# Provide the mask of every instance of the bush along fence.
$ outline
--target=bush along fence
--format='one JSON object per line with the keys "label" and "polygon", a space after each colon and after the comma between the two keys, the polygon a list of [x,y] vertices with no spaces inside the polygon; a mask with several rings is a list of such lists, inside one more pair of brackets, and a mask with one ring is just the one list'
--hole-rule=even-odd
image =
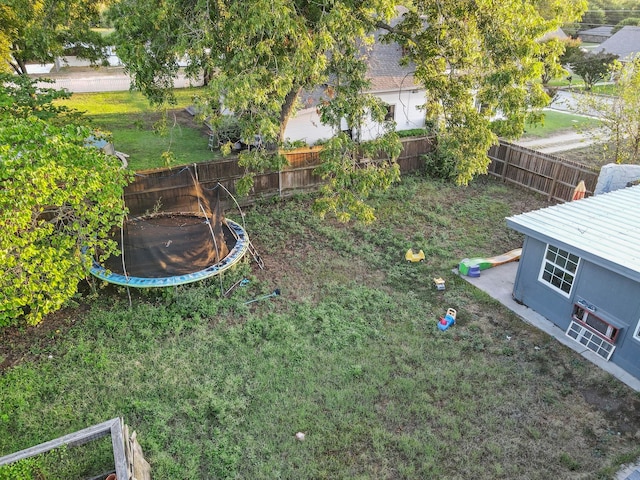
{"label": "bush along fence", "polygon": [[562,202],[571,200],[575,188],[582,179],[585,183],[588,195],[592,195],[595,189],[599,174],[599,169],[587,167],[578,163],[516,145],[502,140],[499,145],[492,147],[487,154],[491,160],[488,173],[502,180],[547,196],[548,200]]}
{"label": "bush along fence", "polygon": [[[195,164],[194,169],[199,183],[203,189],[215,189],[219,183],[223,187],[219,193],[223,208],[228,208],[234,205],[231,195],[243,206],[249,205],[260,199],[290,196],[294,194],[314,191],[319,189],[323,182],[322,178],[313,172],[320,164],[320,155],[321,147],[309,147],[283,152],[289,164],[280,171],[270,171],[255,175],[252,192],[247,197],[237,198],[235,190],[235,182],[245,174],[244,168],[238,165],[238,157]],[[173,175],[185,167],[174,167],[170,169],[154,170],[138,172],[135,180],[125,190],[125,201],[131,211],[138,211],[137,205],[138,199],[145,204],[162,204],[164,199],[172,198],[180,194],[180,189],[187,186],[177,184],[161,189],[148,188],[153,182],[153,177],[164,177]],[[432,137],[415,137],[402,139],[403,149],[397,161],[403,174],[424,170],[425,164],[424,155],[434,150],[434,142]]]}
{"label": "bush along fence", "polygon": [[[194,168],[198,181],[203,188],[212,190],[221,185],[220,198],[224,209],[234,206],[232,196],[243,206],[249,205],[260,199],[290,196],[294,194],[315,191],[322,185],[323,179],[314,173],[320,162],[321,147],[309,147],[283,152],[289,163],[282,171],[270,171],[256,175],[253,189],[249,196],[241,198],[235,197],[235,184],[246,172],[238,164],[238,157],[195,164]],[[488,174],[510,183],[546,196],[550,200],[560,202],[571,200],[575,186],[583,179],[588,195],[592,195],[597,182],[599,171],[555,156],[542,153],[501,140],[499,145],[492,147],[488,153],[491,162],[488,169]],[[145,204],[161,204],[163,199],[172,198],[179,194],[184,185],[173,185],[167,189],[148,188],[154,177],[165,177],[175,173],[183,167],[168,169],[139,172],[137,179],[125,189],[125,199],[131,210],[135,212],[136,198],[144,199]],[[425,155],[434,151],[435,141],[434,137],[402,138],[403,149],[397,161],[402,174],[423,171],[425,167]]]}

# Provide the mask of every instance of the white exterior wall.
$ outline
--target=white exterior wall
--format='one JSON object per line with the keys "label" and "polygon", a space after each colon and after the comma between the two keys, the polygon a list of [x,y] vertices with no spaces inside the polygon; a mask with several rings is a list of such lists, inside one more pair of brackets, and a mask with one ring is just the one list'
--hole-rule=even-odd
{"label": "white exterior wall", "polygon": [[312,146],[319,140],[328,139],[332,137],[334,133],[332,127],[321,124],[319,116],[315,108],[309,108],[297,112],[295,116],[289,119],[285,132],[285,140],[294,141],[302,140],[308,145]]}
{"label": "white exterior wall", "polygon": [[[393,92],[373,92],[373,94],[389,105],[395,105],[395,121],[397,130],[406,130],[425,127],[424,111],[420,108],[425,102],[425,90],[407,90]],[[312,146],[319,140],[329,139],[334,133],[332,128],[322,124],[315,108],[309,108],[297,112],[295,116],[289,120],[285,133],[285,139],[292,141],[303,141]],[[382,126],[369,120],[362,128],[362,140],[369,140],[377,137],[383,133]]]}

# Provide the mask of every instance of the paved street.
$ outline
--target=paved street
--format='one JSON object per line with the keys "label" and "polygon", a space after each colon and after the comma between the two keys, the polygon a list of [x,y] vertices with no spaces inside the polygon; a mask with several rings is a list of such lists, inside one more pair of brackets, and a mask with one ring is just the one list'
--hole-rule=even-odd
{"label": "paved street", "polygon": [[529,138],[525,140],[517,140],[512,143],[543,153],[552,154],[586,147],[596,142],[588,133],[573,132],[541,138]]}
{"label": "paved street", "polygon": [[[40,76],[54,80],[56,88],[64,88],[71,92],[78,93],[96,92],[123,91],[129,90],[131,84],[131,80],[122,67],[105,67],[107,68],[87,69],[83,69],[80,71],[69,70],[62,73],[44,73]],[[192,86],[199,86],[202,84],[197,82],[193,83],[187,79],[181,71],[175,81],[176,88],[182,88]],[[46,87],[51,87],[51,85],[46,83],[42,85]]]}

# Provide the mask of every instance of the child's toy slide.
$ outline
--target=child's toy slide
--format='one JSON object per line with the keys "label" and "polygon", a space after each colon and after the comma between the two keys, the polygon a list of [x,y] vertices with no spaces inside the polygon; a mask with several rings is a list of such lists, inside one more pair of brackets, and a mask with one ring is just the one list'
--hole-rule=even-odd
{"label": "child's toy slide", "polygon": [[519,260],[521,255],[522,249],[518,248],[497,256],[486,258],[466,258],[461,261],[458,268],[459,272],[464,275],[469,275],[470,268],[477,266],[479,270],[483,270],[510,262]]}

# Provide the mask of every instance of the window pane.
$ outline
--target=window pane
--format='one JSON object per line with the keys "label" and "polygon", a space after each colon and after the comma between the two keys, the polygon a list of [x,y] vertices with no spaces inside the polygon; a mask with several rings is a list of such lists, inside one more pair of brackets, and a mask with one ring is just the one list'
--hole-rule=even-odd
{"label": "window pane", "polygon": [[607,334],[608,324],[598,318],[591,315],[587,315],[587,319],[586,319],[585,323],[590,326],[597,331],[605,335]]}
{"label": "window pane", "polygon": [[571,290],[577,268],[579,257],[566,251],[547,244],[547,249],[545,253],[545,259],[540,277],[541,280],[550,284],[564,293],[569,294]]}
{"label": "window pane", "polygon": [[565,267],[566,269],[567,262],[566,258],[561,256],[558,256],[556,261],[556,265],[564,269]]}

